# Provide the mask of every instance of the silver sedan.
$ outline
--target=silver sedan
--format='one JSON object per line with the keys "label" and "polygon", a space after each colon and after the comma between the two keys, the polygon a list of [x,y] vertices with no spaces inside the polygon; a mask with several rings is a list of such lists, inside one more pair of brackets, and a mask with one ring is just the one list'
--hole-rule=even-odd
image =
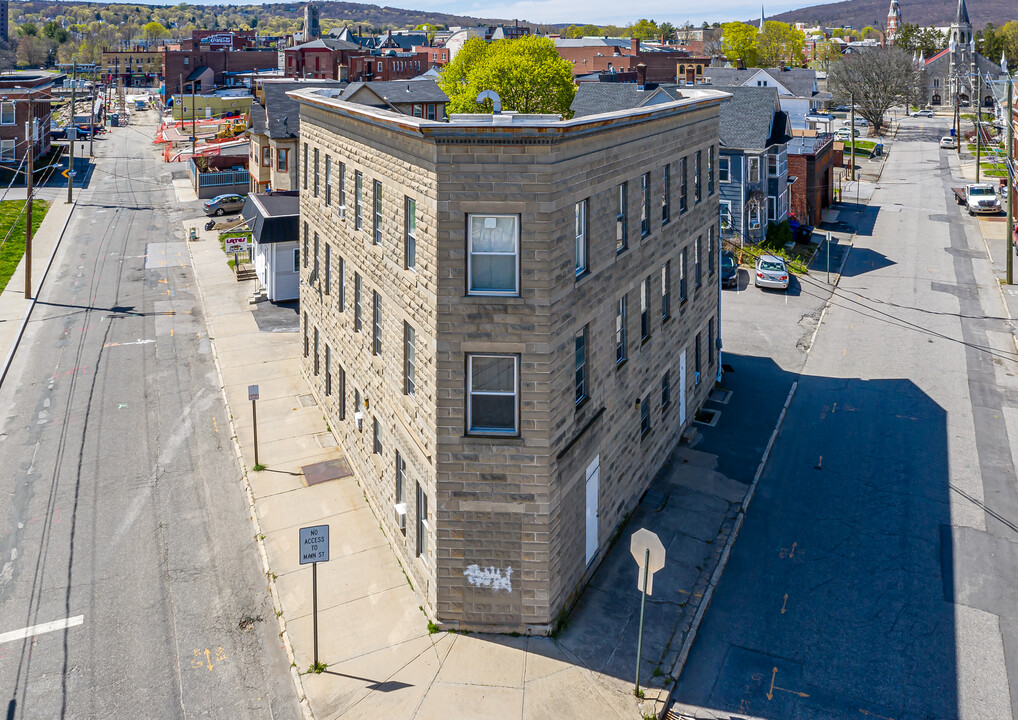
{"label": "silver sedan", "polygon": [[756,261],[755,284],[758,287],[787,290],[789,285],[789,273],[783,259],[772,255],[763,255]]}

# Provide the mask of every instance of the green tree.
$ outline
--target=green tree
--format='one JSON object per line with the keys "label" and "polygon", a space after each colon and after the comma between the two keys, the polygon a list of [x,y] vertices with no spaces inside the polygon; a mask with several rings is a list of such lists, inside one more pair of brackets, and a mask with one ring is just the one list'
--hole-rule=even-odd
{"label": "green tree", "polygon": [[144,24],[142,30],[145,38],[149,40],[156,40],[166,37],[168,33],[167,29],[160,23],[155,21]]}
{"label": "green tree", "polygon": [[480,104],[476,102],[477,95],[486,90],[494,90],[502,100],[502,109],[524,113],[556,113],[566,117],[571,117],[570,106],[576,91],[570,63],[559,56],[552,41],[546,38],[530,36],[515,40],[502,40],[486,45],[478,37],[468,40],[449,64],[443,69],[439,84],[450,99],[448,112],[493,112],[490,99]]}
{"label": "green tree", "polygon": [[653,40],[658,38],[659,34],[659,29],[656,23],[652,20],[644,19],[640,19],[630,27],[630,36],[643,40]]}
{"label": "green tree", "polygon": [[601,28],[598,26],[590,24],[585,24],[580,29],[581,33],[580,37],[597,37],[602,35]]}
{"label": "green tree", "polygon": [[562,31],[562,36],[566,38],[578,38],[582,37],[582,33],[581,28],[575,25],[570,25],[563,30]]}
{"label": "green tree", "polygon": [[50,20],[43,27],[43,36],[53,41],[58,44],[63,44],[69,39],[69,33],[56,20]]}
{"label": "green tree", "polygon": [[801,65],[805,62],[804,52],[805,36],[803,32],[786,23],[774,21],[765,21],[764,30],[756,36],[756,45],[760,67],[776,67],[784,64]]}
{"label": "green tree", "polygon": [[18,27],[18,33],[20,37],[38,36],[38,27],[32,23],[27,22]]}
{"label": "green tree", "polygon": [[670,42],[674,39],[676,31],[675,27],[669,22],[663,22],[658,26],[659,34],[665,37],[664,38],[665,42]]}
{"label": "green tree", "polygon": [[722,25],[723,36],[722,47],[723,54],[731,61],[741,61],[745,67],[754,67],[758,65],[758,59],[759,55],[757,45],[758,28],[751,25],[739,22],[730,22]]}
{"label": "green tree", "polygon": [[860,34],[862,39],[875,39],[879,40],[882,35],[881,31],[876,28],[872,26],[867,26],[863,28]]}

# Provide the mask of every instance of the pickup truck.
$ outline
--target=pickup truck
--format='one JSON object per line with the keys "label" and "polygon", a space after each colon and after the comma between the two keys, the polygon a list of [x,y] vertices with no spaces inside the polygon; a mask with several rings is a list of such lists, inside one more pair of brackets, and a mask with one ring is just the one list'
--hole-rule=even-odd
{"label": "pickup truck", "polygon": [[957,204],[965,206],[969,215],[982,214],[999,214],[1001,210],[1001,203],[993,185],[987,184],[970,184],[961,188],[952,188]]}

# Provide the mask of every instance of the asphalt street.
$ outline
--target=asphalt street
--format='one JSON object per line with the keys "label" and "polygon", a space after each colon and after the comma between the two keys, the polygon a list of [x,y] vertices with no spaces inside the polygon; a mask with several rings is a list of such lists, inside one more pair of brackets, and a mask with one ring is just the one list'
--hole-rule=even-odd
{"label": "asphalt street", "polygon": [[[230,436],[229,417],[220,391],[179,221],[198,208],[181,209],[173,196],[169,169],[152,144],[154,113],[142,113],[95,143],[97,160],[88,188],[79,192],[79,201],[18,352],[0,392],[0,576],[0,706],[8,720],[35,718],[299,718],[300,714],[261,566]],[[58,629],[28,631],[18,639],[18,630],[50,623]]]}
{"label": "asphalt street", "polygon": [[[974,220],[960,213],[949,190],[959,176],[956,154],[936,146],[947,120],[905,120],[871,201],[873,228],[857,237],[842,279],[799,378],[799,386],[674,696],[682,704],[702,708],[704,717],[888,720],[1014,717],[1018,692],[1018,489],[1015,468],[1018,445],[1018,366],[984,245]],[[823,283],[804,277],[802,292]]]}

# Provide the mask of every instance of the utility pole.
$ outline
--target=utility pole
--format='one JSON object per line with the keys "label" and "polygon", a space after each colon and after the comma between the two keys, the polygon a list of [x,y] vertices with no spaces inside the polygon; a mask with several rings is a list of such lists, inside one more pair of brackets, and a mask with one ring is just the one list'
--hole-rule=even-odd
{"label": "utility pole", "polygon": [[975,120],[976,148],[976,182],[980,182],[981,160],[981,90],[981,75],[977,74],[977,91],[975,99],[976,121]]}
{"label": "utility pole", "polygon": [[956,152],[960,159],[960,153],[962,141],[960,130],[960,118],[959,89],[956,81],[954,97],[954,121],[956,145]]}
{"label": "utility pole", "polygon": [[30,98],[28,103],[29,111],[29,119],[26,123],[27,168],[26,219],[25,242],[25,284],[24,293],[25,299],[30,299],[32,295],[32,269],[31,265],[32,251],[32,210],[34,177],[34,153],[35,147],[33,130],[35,129],[34,108]]}
{"label": "utility pole", "polygon": [[91,87],[90,104],[90,117],[89,140],[89,158],[93,157],[95,126],[95,109],[96,93],[95,80],[93,79]]}
{"label": "utility pole", "polygon": [[191,86],[192,90],[192,156],[196,156],[196,113],[195,90],[195,84],[192,80]]}
{"label": "utility pole", "polygon": [[1006,212],[1006,230],[1005,234],[1007,247],[1006,252],[1006,284],[1013,284],[1013,263],[1015,250],[1012,246],[1014,229],[1014,212],[1013,201],[1015,177],[1011,173],[1007,166],[1013,166],[1014,158],[1013,136],[1014,132],[1013,101],[1013,81],[1009,76],[1007,88],[1007,150],[1006,181],[1007,185]]}
{"label": "utility pole", "polygon": [[855,118],[854,95],[853,93],[850,97],[850,147],[849,170],[849,180],[855,180],[855,170],[854,166],[855,162]]}
{"label": "utility pole", "polygon": [[67,203],[73,203],[74,162],[74,150],[76,130],[75,120],[76,76],[76,63],[72,58],[72,84],[70,120],[68,129],[69,145],[68,193],[67,194]]}

